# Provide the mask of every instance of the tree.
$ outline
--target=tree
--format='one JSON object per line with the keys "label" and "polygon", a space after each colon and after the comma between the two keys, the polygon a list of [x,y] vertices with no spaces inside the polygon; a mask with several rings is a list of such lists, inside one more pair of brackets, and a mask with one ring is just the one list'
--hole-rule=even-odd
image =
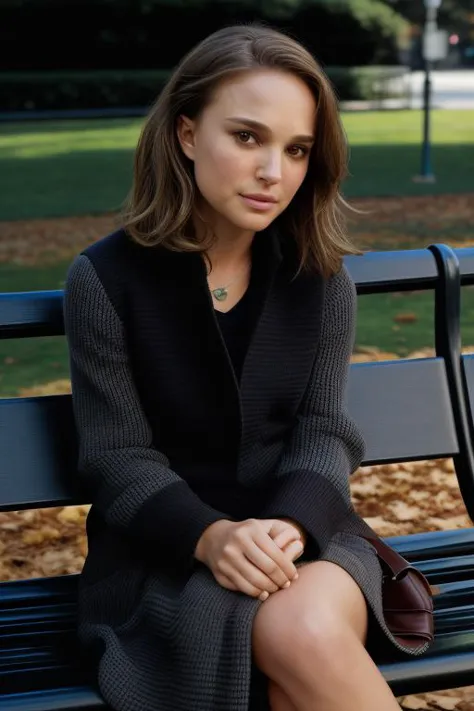
{"label": "tree", "polygon": [[[450,29],[459,29],[468,24],[470,15],[474,12],[474,0],[443,0],[439,12],[439,22],[440,26]],[[425,15],[425,9],[423,0],[382,0],[386,5],[391,7],[414,24],[421,25],[424,23]]]}

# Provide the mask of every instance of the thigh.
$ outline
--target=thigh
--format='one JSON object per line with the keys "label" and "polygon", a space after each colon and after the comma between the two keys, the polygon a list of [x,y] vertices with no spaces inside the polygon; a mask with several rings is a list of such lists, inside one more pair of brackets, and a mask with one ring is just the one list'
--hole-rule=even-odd
{"label": "thigh", "polygon": [[253,628],[253,637],[254,651],[257,657],[268,653],[268,649],[285,649],[299,643],[302,636],[319,637],[323,644],[327,644],[329,638],[338,636],[343,638],[345,633],[354,633],[364,645],[366,641],[368,622],[368,610],[365,598],[357,583],[343,568],[329,561],[317,561],[298,567],[299,577],[287,590],[281,590],[273,594],[260,606],[255,618]]}

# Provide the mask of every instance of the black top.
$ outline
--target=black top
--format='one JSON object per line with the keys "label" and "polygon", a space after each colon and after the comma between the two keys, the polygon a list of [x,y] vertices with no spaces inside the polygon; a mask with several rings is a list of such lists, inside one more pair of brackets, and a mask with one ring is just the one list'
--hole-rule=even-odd
{"label": "black top", "polygon": [[240,382],[245,356],[249,346],[252,334],[261,305],[261,292],[258,288],[258,280],[255,275],[255,269],[253,268],[248,288],[242,297],[233,308],[226,312],[222,312],[215,309],[216,317],[230,357],[233,365],[237,381]]}

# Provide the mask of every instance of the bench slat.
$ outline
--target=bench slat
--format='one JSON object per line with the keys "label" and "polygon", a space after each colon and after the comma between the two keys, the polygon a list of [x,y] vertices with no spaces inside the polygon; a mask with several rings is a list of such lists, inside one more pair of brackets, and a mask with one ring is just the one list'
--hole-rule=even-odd
{"label": "bench slat", "polygon": [[[369,252],[361,256],[345,256],[344,261],[355,283],[359,294],[374,294],[384,292],[431,289],[435,286],[438,277],[436,264],[430,249],[415,249],[377,252]],[[63,312],[62,308],[63,290],[0,293],[0,338],[13,338],[60,335],[64,335]],[[474,284],[474,248],[465,247],[453,250],[459,262],[462,284]]]}
{"label": "bench slat", "polygon": [[[444,644],[436,643],[436,652],[422,657],[378,666],[396,696],[427,691],[437,688],[451,688],[468,685],[472,682],[472,670],[474,666],[474,651],[461,651],[454,653],[449,652],[451,639],[443,638]],[[89,686],[74,687],[35,692],[27,694],[8,694],[0,697],[0,710],[5,711],[58,711],[96,711],[107,708],[97,691]],[[474,650],[474,632],[461,635],[455,633],[452,637],[452,646],[459,648],[467,647]]]}
{"label": "bench slat", "polygon": [[423,459],[454,456],[458,451],[455,426],[451,411],[451,406],[444,361],[438,358],[363,363],[353,364],[350,369],[348,388],[349,411],[360,428],[367,445],[365,464],[417,460],[423,452]]}
{"label": "bench slat", "polygon": [[63,290],[50,290],[48,291],[0,293],[0,338],[16,338],[40,336],[64,335],[63,304]]}
{"label": "bench slat", "polygon": [[0,696],[0,710],[5,711],[44,711],[106,711],[107,707],[104,702],[96,691],[88,687],[72,687],[63,689],[54,689],[46,691],[35,692],[24,694],[15,694]]}
{"label": "bench slat", "polygon": [[0,510],[19,509],[29,507],[36,508],[52,505],[60,506],[70,503],[83,503],[75,490],[76,482],[76,437],[70,395],[51,396],[27,398],[12,398],[0,400],[0,451],[2,455],[0,459]]}
{"label": "bench slat", "polygon": [[[445,644],[437,644],[437,654],[424,656],[392,664],[384,664],[379,666],[380,670],[391,687],[393,692],[397,696],[419,693],[429,692],[435,689],[445,689],[456,688],[472,684],[472,677],[474,666],[474,631],[465,635],[471,651],[455,654],[449,652],[449,639],[444,640]],[[453,633],[453,640],[460,642],[461,636],[457,633]]]}
{"label": "bench slat", "polygon": [[474,354],[467,354],[462,356],[462,363],[465,379],[468,398],[470,409],[471,417],[471,421],[474,425]]}
{"label": "bench slat", "polygon": [[[350,369],[348,393],[350,412],[361,429],[367,445],[365,464],[414,460],[423,452],[423,459],[450,456],[458,452],[455,428],[451,413],[450,401],[443,359],[433,358],[416,360],[353,364]],[[70,394],[27,398],[11,398],[0,400],[0,510],[6,510],[87,503],[77,490],[76,467],[77,445]],[[27,433],[27,441],[20,436],[22,432]]]}

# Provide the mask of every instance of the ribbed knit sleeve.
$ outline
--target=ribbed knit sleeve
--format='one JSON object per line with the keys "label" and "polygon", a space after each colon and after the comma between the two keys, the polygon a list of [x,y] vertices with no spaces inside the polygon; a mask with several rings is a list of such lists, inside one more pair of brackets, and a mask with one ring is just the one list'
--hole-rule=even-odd
{"label": "ribbed knit sleeve", "polygon": [[152,446],[152,433],[139,400],[127,352],[124,327],[88,257],[79,254],[68,270],[64,293],[65,332],[69,349],[73,409],[78,433],[79,453],[78,471],[93,505],[101,513],[107,524],[128,533],[142,542],[154,545],[158,556],[191,565],[196,545],[203,531],[212,523],[227,516],[204,503],[178,474],[171,470],[166,456]]}
{"label": "ribbed knit sleeve", "polygon": [[315,554],[321,554],[336,533],[345,530],[345,521],[354,517],[349,484],[350,474],[361,464],[365,449],[361,435],[347,411],[345,395],[349,364],[355,332],[356,296],[355,287],[345,267],[328,281],[323,312],[320,342],[307,389],[301,404],[296,425],[277,466],[275,491],[262,512],[262,517],[284,517],[291,518],[302,525],[309,535],[308,544]]}

